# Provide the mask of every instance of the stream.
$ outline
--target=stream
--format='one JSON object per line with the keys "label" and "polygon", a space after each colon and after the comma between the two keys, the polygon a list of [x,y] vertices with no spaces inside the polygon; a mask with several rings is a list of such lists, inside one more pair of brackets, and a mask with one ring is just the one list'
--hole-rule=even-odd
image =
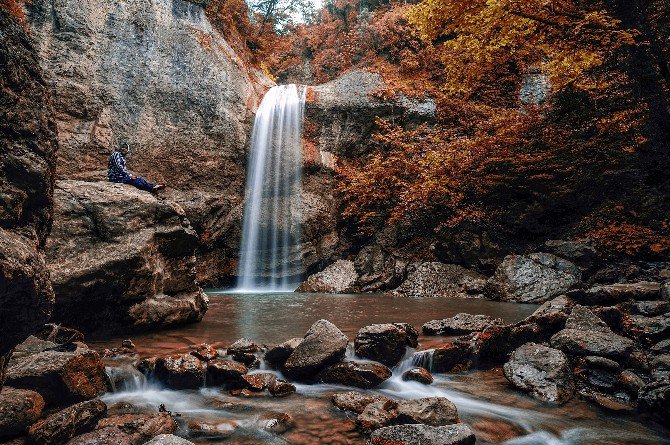
{"label": "stream", "polygon": [[[341,329],[352,341],[361,327],[374,323],[407,322],[418,328],[429,320],[450,317],[461,312],[485,314],[499,317],[508,323],[520,320],[531,314],[538,306],[481,300],[443,299],[414,299],[376,295],[336,295],[285,293],[238,294],[210,291],[210,307],[202,322],[169,330],[130,337],[136,345],[136,356],[105,359],[109,372],[128,372],[131,363],[141,358],[188,352],[190,346],[205,342],[222,349],[242,336],[261,344],[279,343],[293,337],[302,337],[312,324],[320,318],[328,319]],[[516,390],[507,382],[500,369],[451,375],[437,373],[431,386],[403,381],[400,377],[403,371],[413,366],[412,350],[408,350],[407,357],[393,369],[393,376],[376,389],[362,392],[382,394],[395,399],[409,399],[440,396],[449,398],[457,407],[462,419],[474,429],[478,444],[503,443],[507,445],[670,444],[667,431],[657,430],[636,420],[634,415],[608,412],[575,398],[563,406],[554,406],[536,400]],[[356,389],[335,385],[314,385],[296,384],[297,393],[286,398],[274,398],[265,392],[251,398],[235,397],[218,388],[202,388],[198,390],[171,390],[134,372],[134,378],[126,380],[126,384],[103,397],[112,411],[122,411],[128,404],[155,412],[161,403],[174,413],[179,413],[177,434],[197,443],[276,444],[365,444],[365,437],[356,431],[353,415],[339,410],[330,403],[331,394]],[[272,413],[288,413],[294,420],[296,426],[283,434],[270,433],[263,428]],[[189,433],[188,424],[194,421],[212,426],[209,434],[195,437]],[[120,346],[122,337],[89,342],[90,346],[99,350]],[[445,339],[432,337],[419,337],[419,350],[425,350]],[[264,365],[250,372],[268,372]],[[351,346],[346,358],[355,358]]]}

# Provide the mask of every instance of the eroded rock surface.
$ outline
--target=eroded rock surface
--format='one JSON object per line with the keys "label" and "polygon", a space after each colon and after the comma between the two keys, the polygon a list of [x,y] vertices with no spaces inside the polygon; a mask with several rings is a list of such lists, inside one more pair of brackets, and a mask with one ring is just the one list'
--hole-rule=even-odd
{"label": "eroded rock surface", "polygon": [[354,292],[356,283],[358,278],[353,262],[348,260],[339,260],[327,267],[322,271],[312,275],[295,290],[298,292],[323,293],[350,293]]}
{"label": "eroded rock surface", "polygon": [[433,320],[424,324],[422,328],[424,335],[439,335],[443,336],[454,335],[460,335],[483,330],[487,327],[495,325],[501,326],[504,324],[502,319],[479,314],[475,315],[465,313],[461,313],[452,317],[440,320]]}
{"label": "eroded rock surface", "polygon": [[453,264],[445,264],[437,262],[431,262],[411,265],[408,269],[407,277],[403,283],[392,292],[397,295],[411,297],[449,297],[466,298],[479,295],[483,292],[486,281],[485,277],[478,273]]}
{"label": "eroded rock surface", "polygon": [[207,309],[207,298],[195,282],[195,251],[198,239],[180,207],[167,201],[157,199],[150,194],[122,184],[66,180],[57,182],[55,194],[55,214],[53,230],[47,244],[47,258],[57,299],[54,315],[55,320],[85,331],[92,331],[103,328],[109,330],[138,330],[162,327],[200,320]]}

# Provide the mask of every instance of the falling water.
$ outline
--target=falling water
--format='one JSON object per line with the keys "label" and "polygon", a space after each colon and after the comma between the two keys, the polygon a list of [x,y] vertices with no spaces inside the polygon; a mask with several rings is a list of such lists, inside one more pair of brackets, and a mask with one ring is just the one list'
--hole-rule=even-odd
{"label": "falling water", "polygon": [[302,175],[302,147],[301,138],[305,93],[304,88],[298,89],[295,84],[272,87],[265,95],[256,114],[250,144],[250,154],[247,170],[246,195],[237,287],[237,291],[292,291],[294,286],[292,279],[299,273],[300,259],[298,248],[300,240],[300,226],[295,208],[300,195]]}

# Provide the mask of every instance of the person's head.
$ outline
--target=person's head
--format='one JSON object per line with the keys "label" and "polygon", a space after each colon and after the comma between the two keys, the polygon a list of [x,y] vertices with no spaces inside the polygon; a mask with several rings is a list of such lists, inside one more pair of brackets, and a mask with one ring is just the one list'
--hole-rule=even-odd
{"label": "person's head", "polygon": [[125,156],[129,153],[130,149],[130,147],[128,143],[126,142],[121,142],[119,145],[118,151],[121,152],[122,155]]}

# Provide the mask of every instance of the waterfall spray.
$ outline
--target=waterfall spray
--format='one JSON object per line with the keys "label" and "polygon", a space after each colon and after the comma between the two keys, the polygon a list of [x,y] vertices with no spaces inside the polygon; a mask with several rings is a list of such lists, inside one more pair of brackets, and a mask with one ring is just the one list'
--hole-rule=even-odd
{"label": "waterfall spray", "polygon": [[272,87],[265,95],[256,114],[250,144],[250,154],[248,162],[243,226],[237,287],[238,291],[292,291],[295,286],[294,280],[300,267],[301,258],[299,254],[300,228],[297,206],[301,191],[302,171],[302,127],[305,97],[305,88],[298,89],[295,84]]}

